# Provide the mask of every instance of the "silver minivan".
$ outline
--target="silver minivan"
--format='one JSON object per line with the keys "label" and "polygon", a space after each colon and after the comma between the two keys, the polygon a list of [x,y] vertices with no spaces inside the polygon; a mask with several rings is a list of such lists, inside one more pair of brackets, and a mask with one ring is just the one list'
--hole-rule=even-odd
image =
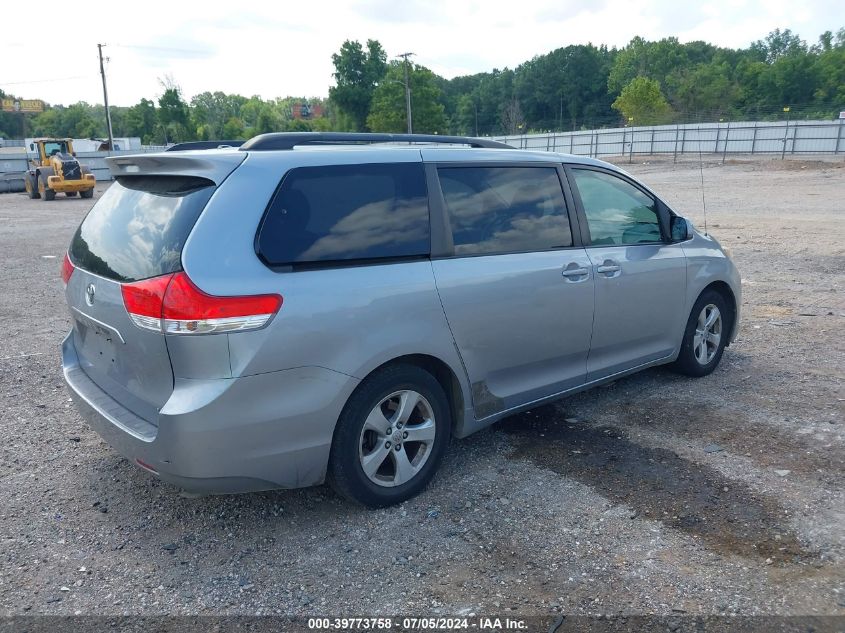
{"label": "silver minivan", "polygon": [[61,270],[74,327],[61,346],[64,376],[83,417],[106,441],[141,468],[190,491],[222,493],[308,486],[328,480],[342,495],[371,507],[391,505],[417,494],[432,478],[452,436],[464,437],[509,415],[655,365],[670,363],[686,375],[703,376],[712,372],[739,328],[740,284],[737,270],[715,239],[699,232],[639,182],[611,164],[585,157],[518,150],[489,140],[417,135],[284,133],[259,135],[239,147],[174,147],[172,152],[108,158],[115,181],[96,203],[73,236]]}

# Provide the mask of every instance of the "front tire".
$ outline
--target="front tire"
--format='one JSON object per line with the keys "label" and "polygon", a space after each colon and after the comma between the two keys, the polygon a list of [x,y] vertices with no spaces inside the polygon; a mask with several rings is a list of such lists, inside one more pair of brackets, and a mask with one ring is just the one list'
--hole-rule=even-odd
{"label": "front tire", "polygon": [[46,177],[43,174],[38,176],[38,188],[40,197],[47,201],[51,201],[55,199],[56,192],[50,188],[48,186]]}
{"label": "front tire", "polygon": [[380,370],[363,381],[350,398],[339,418],[332,444],[327,480],[341,496],[372,508],[383,507],[403,502],[421,492],[433,477],[449,442],[451,431],[450,409],[444,390],[431,374],[414,365],[393,365]]}
{"label": "front tire", "polygon": [[701,294],[692,309],[685,331],[679,356],[674,365],[674,369],[680,373],[695,377],[702,377],[711,374],[719,364],[730,334],[730,321],[727,303],[722,295],[714,290],[707,290]]}
{"label": "front tire", "polygon": [[94,189],[92,188],[90,189],[81,191],[80,194],[81,198],[86,199],[94,198],[93,197],[94,193]]}

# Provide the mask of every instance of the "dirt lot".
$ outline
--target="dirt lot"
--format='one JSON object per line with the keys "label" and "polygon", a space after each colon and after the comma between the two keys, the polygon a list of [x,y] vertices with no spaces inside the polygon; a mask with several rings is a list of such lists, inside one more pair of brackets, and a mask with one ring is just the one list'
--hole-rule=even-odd
{"label": "dirt lot", "polygon": [[[59,259],[90,201],[62,198],[50,204],[13,193],[0,196],[0,246],[4,270],[0,279],[0,434],[0,607],[5,614],[432,614],[658,613],[663,614],[845,614],[845,343],[845,168],[843,164],[777,161],[704,166],[709,230],[731,249],[744,278],[742,333],[714,375],[694,381],[657,369],[507,420],[466,440],[454,441],[439,475],[427,492],[402,506],[374,512],[351,506],[326,488],[192,499],[122,460],[83,424],[70,404],[60,376],[58,345],[69,326],[58,274]],[[625,165],[702,227],[699,168],[668,163]]]}

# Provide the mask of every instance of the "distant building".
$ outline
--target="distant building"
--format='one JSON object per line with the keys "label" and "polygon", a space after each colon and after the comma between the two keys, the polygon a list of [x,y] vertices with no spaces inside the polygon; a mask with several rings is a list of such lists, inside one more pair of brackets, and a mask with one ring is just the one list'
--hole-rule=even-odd
{"label": "distant building", "polygon": [[293,119],[304,120],[308,120],[316,118],[321,118],[324,114],[324,107],[320,104],[315,104],[301,103],[299,104],[294,104],[291,108],[291,116]]}

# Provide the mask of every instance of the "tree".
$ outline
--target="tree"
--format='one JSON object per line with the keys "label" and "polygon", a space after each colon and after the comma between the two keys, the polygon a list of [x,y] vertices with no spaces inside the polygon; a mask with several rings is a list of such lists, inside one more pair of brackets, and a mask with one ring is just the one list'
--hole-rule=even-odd
{"label": "tree", "polygon": [[750,47],[750,51],[759,56],[760,59],[770,64],[785,56],[808,51],[806,43],[788,29],[783,30],[777,29],[771,32],[762,40],[758,40],[752,43]]}
{"label": "tree", "polygon": [[228,140],[233,139],[231,140],[243,139],[247,136],[244,123],[242,120],[236,117],[232,117],[223,125],[222,135],[223,139]]}
{"label": "tree", "polygon": [[633,120],[634,125],[655,125],[667,122],[671,114],[671,108],[661,91],[659,83],[655,80],[639,76],[624,87],[620,95],[612,104],[613,109],[617,110],[628,120]]}
{"label": "tree", "polygon": [[137,104],[129,108],[126,113],[124,120],[124,131],[126,136],[136,136],[141,138],[143,142],[149,144],[154,137],[157,120],[157,115],[154,103],[150,100],[143,98]]}
{"label": "tree", "polygon": [[845,107],[845,28],[838,30],[835,40],[830,38],[826,47],[822,46],[815,63],[815,72],[818,78],[818,85],[815,91],[814,95],[821,103]]}
{"label": "tree", "polygon": [[367,131],[367,120],[376,87],[387,72],[387,56],[380,43],[375,40],[368,40],[366,52],[359,42],[346,40],[342,45],[339,53],[331,55],[335,70],[333,74],[336,85],[329,88],[329,98],[344,114],[355,131]]}
{"label": "tree", "polygon": [[230,95],[220,91],[210,92],[206,91],[195,96],[191,100],[190,108],[192,124],[198,135],[206,139],[225,139],[223,128],[226,122],[232,118],[240,116],[240,110],[246,99],[239,95]]}
{"label": "tree", "polygon": [[707,117],[717,119],[730,111],[738,99],[740,88],[733,80],[726,61],[721,64],[714,62],[708,64],[700,64],[682,75],[676,93],[676,107],[683,112],[692,113],[700,113]]}
{"label": "tree", "polygon": [[264,103],[258,114],[257,121],[254,130],[255,134],[261,134],[279,131],[282,127],[282,118],[276,109],[270,105]]}
{"label": "tree", "polygon": [[47,108],[44,112],[40,113],[33,118],[30,128],[30,132],[32,136],[41,136],[54,137],[63,135],[63,131],[61,119],[61,110],[58,108]]}
{"label": "tree", "polygon": [[[404,80],[404,62],[392,61],[389,66],[387,73],[374,92],[371,109],[366,121],[367,127],[374,132],[403,132],[407,130],[407,122]],[[443,133],[447,131],[444,106],[440,102],[441,93],[436,83],[434,73],[422,66],[410,64],[409,73],[409,80],[411,92],[411,106],[413,131],[417,133]]]}
{"label": "tree", "polygon": [[[617,95],[634,79],[641,76],[665,82],[672,72],[694,64],[709,61],[715,47],[703,43],[681,44],[677,38],[672,37],[653,42],[648,41],[640,37],[634,37],[628,45],[617,54],[607,80],[608,91],[613,95]],[[694,50],[696,59],[691,59],[691,54]]]}
{"label": "tree", "polygon": [[159,107],[158,112],[158,118],[165,131],[165,141],[179,142],[189,140],[194,137],[194,133],[190,130],[188,104],[182,99],[180,87],[169,76],[161,81],[164,91],[158,100]]}
{"label": "tree", "polygon": [[557,49],[545,55],[539,56],[519,66],[515,72],[514,86],[528,125],[533,129],[545,130],[569,128],[575,130],[579,121],[600,123],[614,116],[610,108],[612,100],[607,91],[607,76],[612,60],[612,53],[605,47],[597,48],[591,45],[579,45]]}
{"label": "tree", "polygon": [[525,132],[525,121],[520,103],[516,98],[513,98],[502,107],[501,118],[502,127],[506,134],[513,135]]}
{"label": "tree", "polygon": [[93,118],[90,105],[84,102],[79,102],[66,108],[62,114],[62,136],[67,136],[77,138],[90,138],[98,136],[104,136],[100,132],[104,132]]}

